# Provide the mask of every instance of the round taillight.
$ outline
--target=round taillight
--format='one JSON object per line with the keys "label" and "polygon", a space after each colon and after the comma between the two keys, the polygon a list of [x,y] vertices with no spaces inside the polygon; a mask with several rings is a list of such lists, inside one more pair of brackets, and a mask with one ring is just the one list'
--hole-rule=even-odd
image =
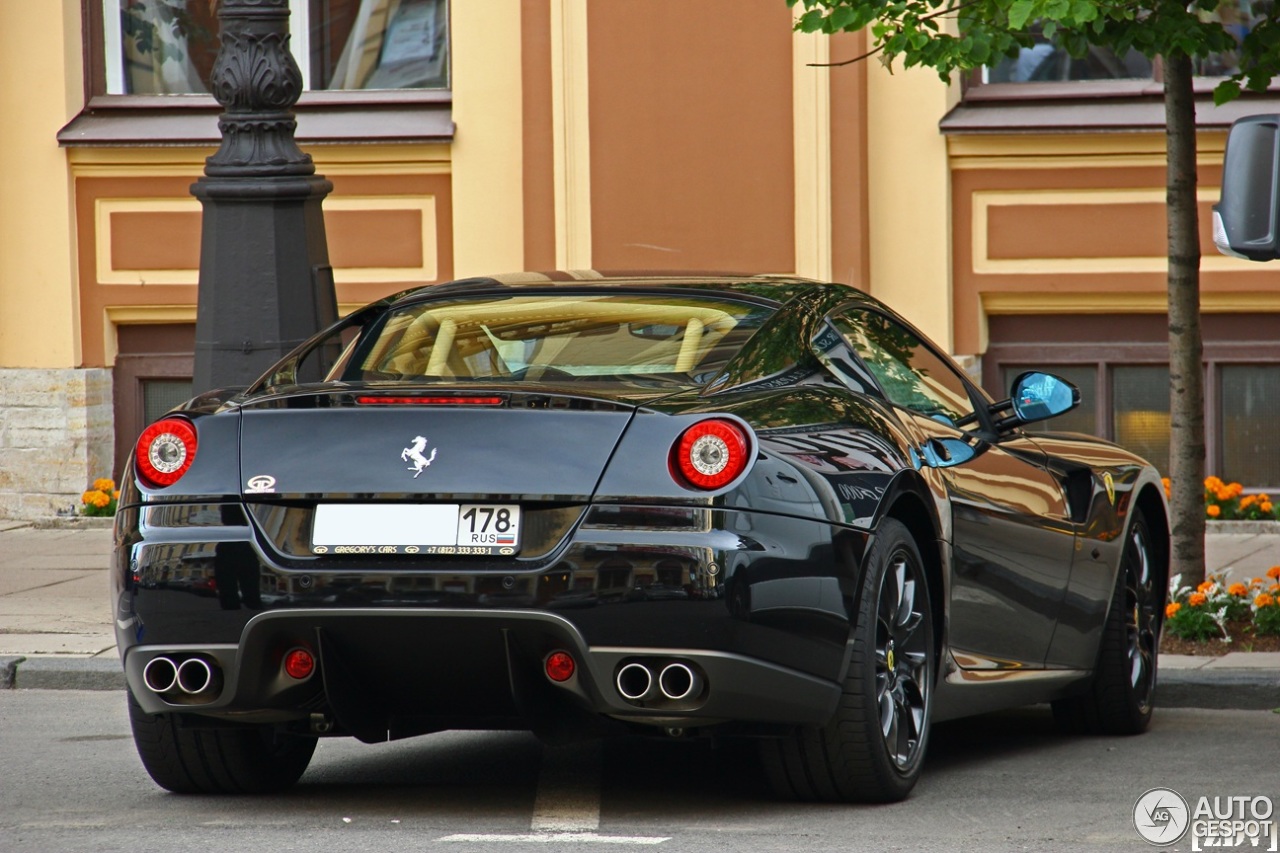
{"label": "round taillight", "polygon": [[284,658],[283,664],[285,672],[291,677],[297,680],[307,679],[315,670],[315,660],[313,655],[307,648],[295,648],[287,652]]}
{"label": "round taillight", "polygon": [[193,462],[197,447],[197,440],[194,426],[186,419],[171,417],[156,422],[145,429],[139,438],[135,450],[136,466],[139,474],[146,484],[153,487],[165,487],[173,484],[185,474]]}
{"label": "round taillight", "polygon": [[700,489],[711,490],[723,487],[740,475],[748,463],[748,440],[742,428],[732,421],[712,419],[697,423],[683,433],[673,450],[675,468],[688,484]]}
{"label": "round taillight", "polygon": [[554,682],[562,683],[571,678],[576,670],[576,663],[574,659],[567,651],[555,651],[548,655],[544,664],[547,677]]}

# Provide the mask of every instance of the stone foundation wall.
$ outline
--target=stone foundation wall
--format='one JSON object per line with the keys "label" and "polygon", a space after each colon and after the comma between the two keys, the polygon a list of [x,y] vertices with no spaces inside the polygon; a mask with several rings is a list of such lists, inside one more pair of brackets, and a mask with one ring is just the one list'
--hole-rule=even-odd
{"label": "stone foundation wall", "polygon": [[0,368],[0,519],[39,520],[78,513],[81,496],[96,477],[111,477],[114,437],[111,373],[106,369],[44,369]]}

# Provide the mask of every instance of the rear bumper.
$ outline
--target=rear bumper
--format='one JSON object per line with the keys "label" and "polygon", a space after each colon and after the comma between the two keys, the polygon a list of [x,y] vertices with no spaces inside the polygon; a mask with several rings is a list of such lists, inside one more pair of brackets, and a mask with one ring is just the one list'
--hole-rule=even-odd
{"label": "rear bumper", "polygon": [[[148,712],[184,711],[237,720],[305,722],[318,729],[375,741],[450,728],[582,729],[593,715],[641,725],[682,728],[729,722],[768,723],[822,723],[833,713],[840,689],[836,683],[737,654],[685,648],[590,647],[570,621],[554,614],[514,610],[497,613],[462,610],[369,609],[340,611],[306,610],[263,613],[250,620],[236,645],[178,646],[135,645],[125,652],[125,670],[131,691]],[[161,657],[180,662],[195,657],[209,662],[215,674],[208,689],[194,695],[175,688],[160,693],[147,685],[146,665]],[[315,673],[304,681],[291,678],[281,664],[286,652],[299,646],[314,650],[320,663]],[[673,663],[694,675],[685,696],[664,696],[657,682],[662,670]],[[546,676],[543,661],[554,651],[569,651],[578,666],[570,679],[558,684]],[[618,675],[627,666],[646,668],[653,674],[653,687],[627,699]]]}
{"label": "rear bumper", "polygon": [[[811,723],[827,720],[839,696],[858,574],[870,534],[817,521],[732,510],[707,510],[703,528],[577,528],[531,570],[515,558],[500,566],[465,561],[373,561],[362,567],[276,561],[258,544],[256,526],[217,523],[236,513],[168,510],[147,516],[134,511],[118,526],[113,575],[117,636],[131,690],[148,712],[183,710],[227,719],[306,720],[372,740],[448,728],[553,728],[580,717],[680,728],[726,722]],[[215,674],[200,695],[148,689],[143,670],[156,657],[202,660]],[[672,700],[656,688],[628,700],[618,685],[619,671],[628,664],[640,682],[646,669],[655,683],[667,665],[698,687]],[[299,645],[313,650],[320,664],[315,675],[299,683],[282,674],[282,655]],[[546,678],[542,661],[553,650],[569,651],[579,666],[573,678],[559,685]]]}

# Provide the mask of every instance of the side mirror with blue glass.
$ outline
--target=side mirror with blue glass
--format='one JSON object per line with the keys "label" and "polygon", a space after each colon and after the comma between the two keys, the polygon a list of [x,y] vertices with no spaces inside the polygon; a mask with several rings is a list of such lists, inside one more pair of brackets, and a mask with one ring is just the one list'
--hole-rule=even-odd
{"label": "side mirror with blue glass", "polygon": [[990,411],[997,433],[1002,433],[1023,425],[1059,416],[1076,407],[1080,402],[1080,392],[1072,383],[1052,374],[1035,371],[1029,371],[1018,375],[1012,384],[1010,397],[991,406]]}
{"label": "side mirror with blue glass", "polygon": [[1025,424],[1045,420],[1068,412],[1080,403],[1080,392],[1075,386],[1063,379],[1052,374],[1032,371],[1020,374],[1012,384],[1010,402],[1014,418],[1018,423]]}

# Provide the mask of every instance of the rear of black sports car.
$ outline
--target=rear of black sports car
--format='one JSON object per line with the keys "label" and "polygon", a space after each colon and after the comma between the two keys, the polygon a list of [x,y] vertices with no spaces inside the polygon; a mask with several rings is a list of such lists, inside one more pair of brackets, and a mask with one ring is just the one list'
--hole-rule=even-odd
{"label": "rear of black sports car", "polygon": [[[259,792],[290,786],[304,773],[319,736],[351,736],[370,743],[449,729],[529,729],[550,741],[613,733],[714,734],[758,738],[769,778],[779,792],[808,799],[886,801],[906,797],[921,771],[937,691],[945,717],[1049,699],[1090,731],[1138,732],[1149,722],[1167,558],[1167,524],[1156,471],[1130,454],[1079,435],[1037,445],[1018,428],[1070,409],[1076,392],[1056,376],[1025,373],[1010,400],[994,403],[875,300],[843,286],[765,277],[551,281],[534,277],[522,282],[481,279],[422,288],[368,306],[307,342],[246,390],[201,395],[145,429],[136,446],[117,510],[113,599],[136,746],[150,775],[175,792]],[[865,315],[881,346],[870,362],[839,318]],[[952,580],[964,586],[966,650],[951,647]],[[1008,497],[1025,493],[1047,509],[1011,516]],[[950,418],[928,407],[933,400],[971,414]]]}
{"label": "rear of black sports car", "polygon": [[[775,381],[709,399],[706,388],[746,374],[808,371],[796,322],[781,305],[797,288],[759,284],[733,291],[694,282],[666,289],[559,291],[439,288],[372,307],[241,394],[199,397],[143,432],[120,502],[114,580],[118,635],[136,720],[163,719],[182,727],[293,738],[346,734],[371,742],[453,728],[529,728],[550,738],[629,728],[672,733],[709,726],[745,733],[827,721],[840,695],[856,580],[877,496],[902,461],[892,443],[864,428],[849,435],[871,451],[862,519],[846,519],[760,444],[761,424],[791,427],[795,391]],[[175,790],[236,789],[156,766],[144,758],[159,783]],[[848,404],[845,396],[816,387],[802,396],[820,421]],[[328,361],[312,382],[303,378],[312,357]],[[244,788],[272,787],[254,776]]]}

